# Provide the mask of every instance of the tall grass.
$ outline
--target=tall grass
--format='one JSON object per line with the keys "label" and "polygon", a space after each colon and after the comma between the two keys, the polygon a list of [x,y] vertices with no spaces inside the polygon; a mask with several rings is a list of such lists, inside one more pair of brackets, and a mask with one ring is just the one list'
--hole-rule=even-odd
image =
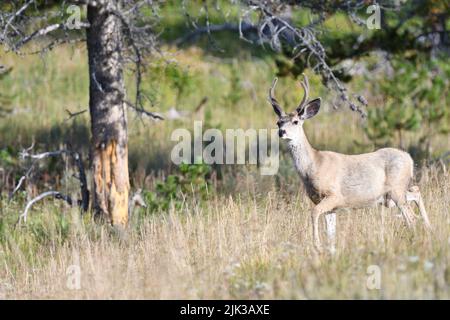
{"label": "tall grass", "polygon": [[[0,205],[0,298],[312,298],[449,298],[450,178],[448,169],[439,164],[417,170],[417,176],[434,229],[432,234],[427,234],[419,223],[415,233],[407,229],[395,210],[370,209],[345,211],[338,214],[338,248],[336,256],[318,255],[312,249],[309,203],[287,153],[283,149],[280,170],[275,177],[264,177],[252,166],[227,166],[207,201],[197,201],[195,194],[188,197],[181,207],[153,213],[136,208],[129,230],[122,234],[104,225],[93,223],[89,214],[80,218],[79,212],[53,200],[42,201],[34,207],[25,226],[16,229],[14,225],[27,197],[21,192],[10,202],[6,196],[12,186],[2,186]],[[224,128],[275,128],[274,115],[266,100],[267,89],[276,70],[272,60],[253,56],[243,50],[236,59],[219,58],[194,47],[177,50],[165,46],[170,58],[178,62],[175,66],[188,73],[188,87],[180,97],[175,97],[174,80],[166,70],[168,60],[154,60],[144,78],[144,88],[153,99],[153,110],[164,113],[172,107],[192,112],[204,95],[209,99],[203,113],[179,120],[154,123],[140,120],[130,110],[129,119],[131,180],[133,189],[153,190],[156,181],[175,171],[169,156],[174,142],[170,141],[171,131],[180,127],[192,129],[194,120],[203,119],[206,126]],[[36,141],[35,152],[60,148],[67,143],[82,153],[88,165],[89,118],[87,113],[68,121],[65,109],[75,111],[87,108],[88,93],[86,52],[84,47],[61,47],[50,53],[43,60],[35,56],[22,57],[0,54],[1,63],[14,68],[10,76],[1,81],[1,91],[11,96],[12,112],[0,119],[0,149],[8,148],[11,158],[18,159],[18,151]],[[331,98],[315,76],[311,75],[312,96],[324,97],[324,109],[318,117],[305,125],[308,136],[317,148],[349,153],[369,151],[373,146],[364,135],[361,121],[356,114],[346,110],[332,111]],[[280,80],[276,93],[285,108],[294,109],[301,97],[299,87],[291,78]],[[39,169],[40,175],[61,176],[52,186],[64,190],[76,190],[77,182],[53,163],[44,162]],[[381,273],[381,289],[370,290],[367,285],[370,265],[379,266]],[[448,136],[436,136],[432,141],[436,156],[450,148]],[[82,284],[78,290],[70,286],[71,265],[80,267]],[[17,181],[24,168],[17,159],[9,181]],[[419,134],[411,133],[406,139],[406,145],[416,145]],[[46,180],[35,178],[40,191],[51,187]],[[377,99],[364,92],[371,103]],[[133,88],[129,80],[130,97]]]}
{"label": "tall grass", "polygon": [[[406,228],[395,210],[368,209],[338,213],[338,249],[335,255],[318,255],[313,251],[309,211],[311,207],[302,191],[290,194],[279,192],[274,185],[267,184],[264,194],[249,190],[249,196],[214,196],[203,205],[185,202],[183,208],[149,216],[122,235],[116,234],[106,226],[95,225],[88,219],[81,219],[77,211],[60,208],[49,203],[42,205],[36,215],[41,216],[23,228],[3,230],[2,248],[0,258],[4,267],[0,270],[0,295],[4,298],[147,298],[157,299],[190,298],[196,299],[219,298],[292,298],[296,299],[339,298],[449,298],[450,218],[450,175],[437,170],[427,169],[420,184],[433,226],[433,234],[428,234],[419,222],[414,233]],[[378,290],[367,285],[370,274],[369,266],[380,267],[381,284]],[[80,289],[73,289],[70,284],[72,265],[79,266],[81,278]]]}

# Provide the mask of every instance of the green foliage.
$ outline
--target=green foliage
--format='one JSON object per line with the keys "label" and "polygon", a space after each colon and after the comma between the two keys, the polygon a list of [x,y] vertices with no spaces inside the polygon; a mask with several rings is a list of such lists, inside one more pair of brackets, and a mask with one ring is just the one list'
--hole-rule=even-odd
{"label": "green foliage", "polygon": [[142,84],[142,89],[144,94],[150,101],[153,106],[158,100],[162,104],[178,107],[180,100],[186,101],[192,91],[195,91],[196,78],[196,74],[187,67],[185,67],[175,62],[168,62],[163,59],[154,59],[150,67],[146,72],[144,77],[145,79]]}
{"label": "green foliage", "polygon": [[242,99],[244,93],[242,80],[241,79],[241,71],[238,64],[237,60],[233,60],[233,62],[231,65],[229,83],[230,81],[230,89],[224,97],[225,105],[229,107],[236,107],[237,103]]}
{"label": "green foliage", "polygon": [[37,216],[33,218],[28,221],[27,228],[30,233],[30,237],[34,239],[37,244],[46,245],[51,244],[57,241],[62,244],[69,239],[70,233],[71,224],[66,215],[57,212],[53,216],[49,218],[45,218]]}
{"label": "green foliage", "polygon": [[11,167],[15,166],[16,162],[16,160],[14,156],[13,158],[12,152],[12,148],[10,147],[3,149],[0,150],[0,166],[3,167]]}
{"label": "green foliage", "polygon": [[369,110],[367,124],[365,130],[368,137],[377,145],[391,143],[396,134],[399,139],[398,143],[402,146],[402,132],[409,131],[415,131],[422,127],[424,134],[419,140],[422,144],[429,145],[430,138],[437,134],[445,134],[449,132],[450,114],[448,107],[448,96],[450,72],[450,68],[445,62],[437,60],[421,61],[415,61],[395,60],[393,64],[394,72],[391,78],[380,82],[380,92],[386,99],[386,103],[382,106]]}
{"label": "green foliage", "polygon": [[277,67],[277,76],[282,77],[291,75],[296,78],[301,75],[304,71],[306,67],[306,66],[305,62],[301,59],[291,59],[284,55],[277,55],[274,60]]}
{"label": "green foliage", "polygon": [[176,92],[177,100],[187,91],[192,88],[193,82],[191,81],[191,77],[187,69],[183,68],[176,64],[170,63],[164,68],[165,78],[169,81],[171,86]]}
{"label": "green foliage", "polygon": [[179,173],[168,176],[165,181],[157,183],[155,192],[149,191],[144,192],[145,201],[148,207],[149,212],[162,211],[168,210],[172,204],[177,210],[182,207],[184,201],[190,196],[200,201],[207,199],[208,195],[211,191],[210,175],[211,171],[211,166],[204,164],[181,164],[178,168]]}

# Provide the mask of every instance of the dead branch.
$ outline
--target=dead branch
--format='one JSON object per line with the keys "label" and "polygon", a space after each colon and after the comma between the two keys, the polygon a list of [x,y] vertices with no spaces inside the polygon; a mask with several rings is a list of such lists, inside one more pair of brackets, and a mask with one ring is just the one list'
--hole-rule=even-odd
{"label": "dead branch", "polygon": [[84,167],[80,154],[76,152],[72,152],[72,156],[77,166],[79,174],[78,178],[80,182],[80,186],[81,196],[82,197],[80,205],[84,213],[88,210],[89,206],[89,202],[90,194],[87,185],[87,181]]}
{"label": "dead branch", "polygon": [[203,107],[208,101],[208,97],[206,96],[204,97],[203,97],[197,106],[194,110],[194,113],[199,113]]}
{"label": "dead branch", "polygon": [[[63,43],[72,43],[87,40],[78,33],[70,33],[73,28],[67,22],[60,19],[66,15],[66,1],[63,1],[57,10],[46,10],[47,6],[43,4],[41,9],[35,9],[42,4],[35,0],[26,0],[22,6],[13,6],[0,13],[0,43],[20,55],[44,53]],[[91,7],[100,7],[107,12],[117,17],[121,22],[123,33],[123,60],[132,62],[134,67],[136,91],[134,104],[136,112],[157,120],[161,120],[164,118],[156,113],[144,111],[144,93],[141,87],[142,79],[146,64],[144,56],[158,51],[156,40],[158,36],[154,31],[159,20],[158,11],[159,2],[148,0],[126,0],[120,1],[120,7],[108,0],[73,0],[69,3],[80,5],[87,5]],[[53,34],[57,35],[45,45],[32,52],[20,52],[21,47],[33,41],[38,42],[40,38],[47,37]],[[94,72],[90,77],[101,93],[103,89]],[[90,25],[85,21],[77,21],[77,29],[89,29]],[[73,118],[69,112],[69,119]],[[76,37],[69,36],[71,34]]]}
{"label": "dead branch", "polygon": [[[52,48],[58,43],[63,43],[67,41],[73,41],[73,39],[68,39],[68,32],[73,28],[65,22],[53,23],[40,23],[43,21],[50,22],[54,18],[63,16],[65,7],[64,3],[62,4],[59,12],[49,14],[43,10],[41,14],[36,15],[36,12],[30,12],[33,7],[35,8],[40,4],[34,0],[28,0],[19,9],[15,10],[14,5],[12,10],[7,10],[0,13],[0,43],[6,44],[10,49],[19,54],[23,54],[19,50],[25,45],[33,40],[50,35],[58,30],[62,30],[65,34],[66,40],[61,41],[60,38],[38,51],[41,52],[46,51]],[[89,24],[81,21],[77,23],[77,29],[84,29],[89,28]],[[33,32],[30,26],[38,27]]]}
{"label": "dead branch", "polygon": [[358,112],[363,118],[367,115],[362,108],[364,105],[358,100],[354,101],[348,96],[346,88],[336,76],[328,63],[325,49],[316,36],[317,30],[311,26],[299,27],[294,26],[292,22],[277,11],[279,9],[274,1],[273,6],[263,1],[249,0],[249,5],[259,11],[261,15],[259,26],[259,33],[262,40],[268,40],[274,50],[281,50],[281,41],[284,41],[293,47],[292,52],[294,59],[301,55],[305,56],[307,66],[312,69],[315,73],[321,75],[325,83],[332,85],[332,88],[338,92],[341,100],[348,104],[351,110]]}
{"label": "dead branch", "polygon": [[141,115],[146,116],[153,120],[157,121],[160,120],[164,120],[164,117],[161,115],[160,114],[148,111],[142,108],[139,108],[127,101],[125,101],[125,104],[130,108],[137,113]]}
{"label": "dead branch", "polygon": [[[26,44],[35,38],[41,37],[59,29],[63,30],[67,27],[64,23],[61,23],[57,24],[52,24],[35,31],[29,35],[24,37],[25,38],[20,39],[20,41],[14,45],[13,50],[17,51]],[[90,24],[86,23],[82,23],[80,22],[77,26],[80,28],[88,28]]]}
{"label": "dead branch", "polygon": [[64,38],[60,38],[62,39],[56,39],[51,42],[47,45],[36,50],[29,52],[20,52],[20,55],[41,55],[53,49],[57,46],[64,44],[74,44],[79,42],[83,42],[87,39],[83,38],[73,39]]}
{"label": "dead branch", "polygon": [[1,38],[4,39],[10,26],[14,19],[21,15],[28,7],[30,5],[34,2],[36,1],[34,0],[29,0],[18,10],[14,13],[10,17],[5,25],[2,36]]}
{"label": "dead branch", "polygon": [[88,111],[86,110],[88,109],[85,109],[80,111],[74,112],[69,111],[71,110],[66,109],[67,114],[68,112],[69,117],[64,120],[66,122]]}
{"label": "dead branch", "polygon": [[24,210],[19,216],[17,223],[16,221],[16,226],[20,224],[22,220],[25,224],[26,222],[29,210],[35,203],[45,198],[46,197],[52,196],[56,199],[58,199],[62,200],[66,202],[71,206],[72,206],[72,200],[69,195],[65,195],[57,191],[48,191],[39,195],[28,202]]}
{"label": "dead branch", "polygon": [[10,193],[9,198],[9,200],[11,200],[16,192],[19,190],[23,183],[27,178],[27,175],[23,175],[19,180],[18,184],[17,185],[14,190]]}
{"label": "dead branch", "polygon": [[84,166],[81,157],[79,153],[74,151],[65,149],[54,151],[46,152],[38,154],[30,154],[30,152],[34,146],[34,142],[32,146],[24,150],[20,154],[20,156],[23,160],[28,158],[34,160],[31,164],[25,175],[21,177],[16,187],[10,195],[9,197],[10,201],[14,195],[20,188],[23,184],[25,180],[29,177],[35,165],[39,160],[44,159],[50,157],[60,156],[64,154],[68,155],[72,158],[75,163],[78,170],[78,179],[80,184],[81,200],[77,204],[82,208],[83,212],[87,212],[89,205],[89,200],[90,194],[87,185],[87,181]]}
{"label": "dead branch", "polygon": [[19,153],[19,156],[23,159],[29,158],[31,159],[38,160],[43,159],[49,157],[57,156],[68,153],[71,151],[65,150],[66,149],[61,150],[46,152],[38,154],[30,154],[29,151],[31,150],[27,149]]}

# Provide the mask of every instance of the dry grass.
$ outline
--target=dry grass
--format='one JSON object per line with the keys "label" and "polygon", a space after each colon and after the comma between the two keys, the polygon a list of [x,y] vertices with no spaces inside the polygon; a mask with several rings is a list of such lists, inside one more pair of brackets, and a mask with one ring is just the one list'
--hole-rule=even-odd
{"label": "dry grass", "polygon": [[[49,214],[43,222],[48,237],[31,249],[32,258],[20,247],[31,247],[14,241],[16,234],[12,234],[3,248],[2,256],[7,258],[0,273],[0,297],[5,298],[141,298],[162,299],[185,298],[192,299],[263,298],[302,299],[333,298],[406,298],[449,299],[450,219],[450,174],[428,169],[423,176],[421,185],[434,230],[428,235],[419,223],[415,232],[408,230],[395,210],[372,209],[343,212],[338,215],[338,250],[335,256],[316,254],[312,247],[309,213],[310,206],[302,192],[293,197],[277,193],[273,187],[263,195],[254,193],[244,200],[237,196],[215,197],[203,207],[187,204],[180,210],[170,210],[166,215],[154,215],[146,219],[136,228],[119,235],[104,227],[81,221],[77,212],[65,211],[71,221],[64,237],[55,225],[55,216],[45,208],[43,214]],[[373,264],[381,268],[381,290],[369,290],[366,284],[368,279],[367,268]],[[70,276],[65,273],[70,265],[79,265],[81,269],[81,288],[73,291],[66,285]],[[19,232],[34,232],[32,225]]]}
{"label": "dry grass", "polygon": [[[192,196],[180,208],[147,215],[137,212],[129,230],[122,233],[92,222],[89,216],[80,218],[79,213],[50,200],[39,203],[32,211],[25,228],[14,229],[14,223],[24,206],[24,194],[19,194],[11,203],[0,197],[0,298],[202,298],[273,298],[278,299],[359,298],[450,298],[450,212],[450,172],[439,166],[422,169],[419,182],[434,230],[432,235],[426,233],[419,222],[415,234],[407,229],[395,210],[368,209],[341,212],[338,216],[338,250],[336,256],[318,255],[312,249],[309,203],[290,161],[283,152],[279,174],[274,177],[261,177],[255,168],[227,167],[216,193],[212,193],[209,200],[200,203]],[[74,49],[60,48],[46,56],[45,67],[38,57],[0,56],[3,64],[15,66],[10,78],[2,82],[2,89],[14,96],[12,103],[13,113],[0,120],[0,149],[11,145],[16,152],[29,145],[33,137],[37,141],[36,152],[58,148],[67,140],[87,155],[86,142],[89,138],[88,114],[67,123],[64,108],[76,111],[87,107],[86,53],[84,48]],[[177,101],[168,79],[153,74],[144,78],[144,86],[156,90],[156,110],[165,111],[175,104],[181,110],[192,110],[205,94],[210,98],[204,112],[212,115],[207,125],[222,128],[271,128],[275,126],[274,116],[266,100],[267,87],[274,74],[273,61],[244,58],[231,61],[208,57],[200,50],[177,51],[176,59],[189,65],[193,86]],[[192,120],[145,124],[130,114],[130,172],[133,188],[152,188],[155,177],[165,176],[173,170],[169,158],[171,148],[170,133],[178,127],[193,129]],[[324,95],[325,109],[313,122],[306,124],[306,131],[315,147],[349,153],[372,150],[373,146],[364,136],[360,120],[349,111],[330,112],[330,98]],[[300,95],[293,80],[287,78],[280,81],[277,93],[283,105],[296,106]],[[237,64],[243,89],[242,96],[236,104],[230,105],[227,97],[231,92]],[[368,268],[373,264],[381,269],[381,289],[372,291],[367,288]],[[74,265],[81,268],[81,286],[79,290],[70,290],[68,270]],[[450,148],[448,135],[433,138],[435,156]],[[77,182],[62,176],[59,187],[63,190],[76,190]],[[314,96],[325,93],[317,78],[311,76]],[[417,144],[419,133],[412,133],[406,136],[408,146]],[[49,186],[39,185],[41,190]]]}

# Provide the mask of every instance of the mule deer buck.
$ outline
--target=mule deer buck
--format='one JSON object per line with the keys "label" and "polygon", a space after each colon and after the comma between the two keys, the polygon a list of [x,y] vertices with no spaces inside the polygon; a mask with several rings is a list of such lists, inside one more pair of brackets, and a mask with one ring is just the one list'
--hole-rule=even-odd
{"label": "mule deer buck", "polygon": [[309,101],[309,84],[306,75],[301,83],[304,91],[304,97],[294,112],[287,114],[283,111],[273,94],[278,79],[275,78],[269,91],[269,99],[278,118],[279,137],[288,141],[289,149],[294,161],[295,166],[305,187],[307,195],[315,205],[312,211],[313,240],[317,250],[321,251],[321,243],[319,233],[319,217],[325,213],[328,239],[330,243],[330,251],[335,252],[335,237],[336,217],[335,210],[343,208],[358,208],[381,204],[390,207],[397,206],[409,228],[415,224],[415,215],[408,203],[414,201],[418,207],[426,228],[431,229],[430,224],[418,186],[410,186],[413,175],[413,161],[409,153],[393,148],[383,148],[374,152],[356,155],[347,155],[329,151],[320,151],[313,148],[310,144],[303,129],[303,122],[313,117],[319,112],[321,104],[321,98]]}

